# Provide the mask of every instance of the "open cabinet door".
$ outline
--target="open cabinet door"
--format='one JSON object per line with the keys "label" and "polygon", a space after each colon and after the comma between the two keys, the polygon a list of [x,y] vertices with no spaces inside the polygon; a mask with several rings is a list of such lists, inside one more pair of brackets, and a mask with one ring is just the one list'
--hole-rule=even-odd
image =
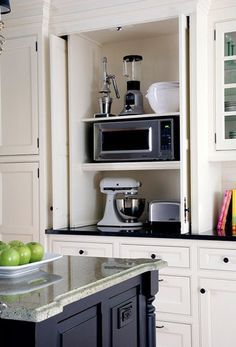
{"label": "open cabinet door", "polygon": [[186,233],[189,231],[190,217],[190,205],[189,207],[190,199],[189,170],[190,170],[189,161],[189,126],[188,122],[189,116],[189,108],[188,104],[189,96],[189,82],[188,84],[189,74],[188,72],[189,68],[189,47],[188,40],[189,34],[187,17],[183,15],[180,15],[179,20],[179,71],[180,93],[180,151],[181,155],[180,170],[180,187],[181,209],[181,233]]}
{"label": "open cabinet door", "polygon": [[67,79],[67,43],[64,39],[51,35],[50,38],[50,63],[51,71],[50,69],[51,87],[51,128],[52,150],[52,178],[53,200],[53,229],[67,227],[69,223],[69,216],[68,179],[69,174],[68,161],[68,112]]}

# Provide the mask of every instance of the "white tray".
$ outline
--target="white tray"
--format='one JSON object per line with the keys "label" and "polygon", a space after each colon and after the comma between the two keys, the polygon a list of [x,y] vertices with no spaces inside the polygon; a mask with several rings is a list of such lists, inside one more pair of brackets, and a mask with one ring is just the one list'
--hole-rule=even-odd
{"label": "white tray", "polygon": [[50,274],[46,272],[38,270],[40,271],[35,271],[30,273],[23,276],[19,276],[11,278],[8,277],[0,278],[0,295],[8,296],[28,293],[32,291],[38,290],[48,286],[56,283],[62,280],[61,276],[54,274]]}
{"label": "white tray", "polygon": [[63,256],[62,255],[50,253],[45,253],[43,260],[40,261],[27,264],[18,266],[0,266],[0,278],[8,278],[20,276],[28,274],[34,271],[38,271],[44,264],[54,261],[61,258]]}

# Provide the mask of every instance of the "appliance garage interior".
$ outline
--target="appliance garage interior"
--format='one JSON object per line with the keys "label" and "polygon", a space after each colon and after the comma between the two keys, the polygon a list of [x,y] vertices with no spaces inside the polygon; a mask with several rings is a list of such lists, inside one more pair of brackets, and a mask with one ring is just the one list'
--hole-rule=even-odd
{"label": "appliance garage interior", "polygon": [[[114,28],[69,35],[67,42],[68,58],[70,65],[69,74],[71,113],[69,117],[70,141],[71,152],[69,161],[70,171],[69,177],[70,187],[70,220],[68,224],[72,227],[95,224],[101,220],[106,208],[106,200],[100,189],[100,182],[106,179],[111,181],[128,179],[141,183],[137,196],[138,199],[145,199],[145,209],[139,218],[142,223],[148,222],[149,217],[148,206],[153,201],[161,201],[164,209],[172,202],[179,204],[179,215],[177,219],[182,233],[189,232],[189,189],[187,181],[183,184],[188,165],[188,153],[185,145],[183,128],[187,117],[185,112],[181,113],[181,104],[179,99],[182,77],[180,77],[179,57],[186,53],[179,49],[180,24],[178,18],[168,20],[125,26],[120,31]],[[87,197],[93,196],[93,201],[83,196],[83,206],[78,213],[76,205],[85,190]],[[86,74],[86,82],[82,83],[79,73]],[[76,97],[78,89],[81,93],[80,98]],[[79,129],[74,127],[79,121]],[[163,64],[169,67],[163,70]],[[78,164],[83,170],[77,170]],[[82,47],[85,55],[80,52]]]}

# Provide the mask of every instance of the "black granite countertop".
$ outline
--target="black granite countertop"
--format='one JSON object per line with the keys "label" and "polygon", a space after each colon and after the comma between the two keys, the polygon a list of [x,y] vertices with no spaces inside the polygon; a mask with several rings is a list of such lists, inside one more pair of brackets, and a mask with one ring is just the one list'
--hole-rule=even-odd
{"label": "black granite countertop", "polygon": [[206,240],[229,241],[236,241],[236,237],[231,235],[221,236],[217,235],[216,231],[208,231],[200,233],[188,232],[190,233],[182,234],[179,232],[168,230],[168,229],[164,232],[159,231],[158,228],[152,228],[148,226],[144,226],[136,228],[128,228],[106,227],[102,227],[95,225],[91,225],[87,226],[79,227],[56,229],[47,229],[45,234],[70,235],[105,236],[130,237],[143,237],[158,238],[191,239]]}

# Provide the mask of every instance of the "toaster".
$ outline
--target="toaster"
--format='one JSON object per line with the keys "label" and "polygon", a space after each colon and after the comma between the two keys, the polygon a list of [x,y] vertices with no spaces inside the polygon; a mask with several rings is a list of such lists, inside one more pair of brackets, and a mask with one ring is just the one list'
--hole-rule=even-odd
{"label": "toaster", "polygon": [[149,203],[149,224],[152,226],[157,226],[162,228],[162,230],[166,228],[169,230],[180,231],[180,202],[172,201],[164,201],[154,200]]}

